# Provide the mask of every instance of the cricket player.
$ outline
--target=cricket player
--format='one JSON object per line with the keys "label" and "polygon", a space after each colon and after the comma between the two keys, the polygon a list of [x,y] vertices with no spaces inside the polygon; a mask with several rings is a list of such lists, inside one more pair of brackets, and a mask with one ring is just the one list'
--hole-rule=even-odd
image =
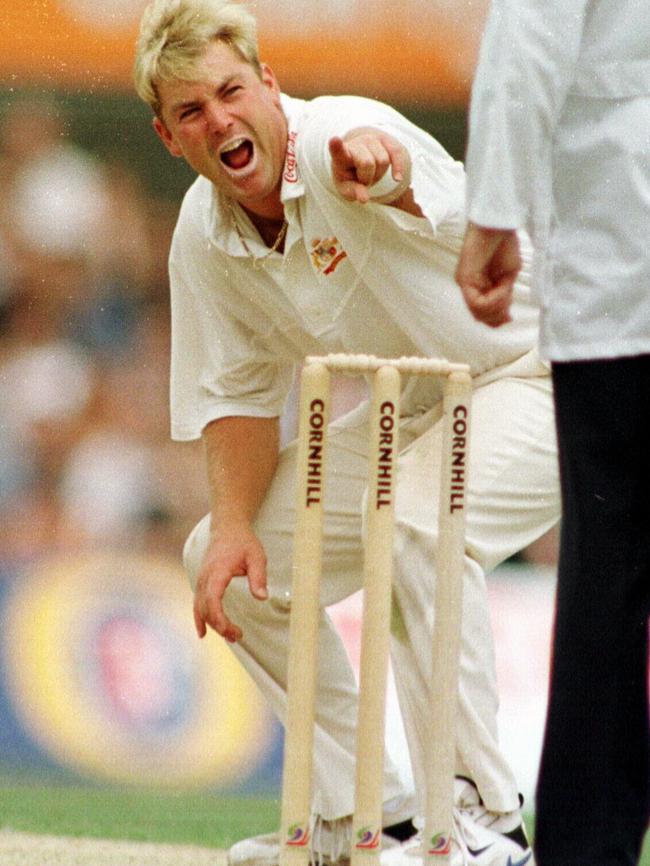
{"label": "cricket player", "polygon": [[[171,375],[172,436],[179,440],[204,439],[212,509],[187,540],[184,559],[194,590],[194,617],[200,638],[211,628],[224,637],[282,720],[285,708],[296,446],[279,447],[279,421],[298,366],[307,354],[359,352],[388,357],[426,355],[470,364],[474,385],[456,754],[454,864],[490,866],[531,862],[516,782],[498,746],[494,659],[486,596],[485,573],[547,531],[559,518],[559,500],[550,376],[537,355],[538,311],[530,299],[525,267],[515,289],[511,323],[497,331],[475,321],[466,309],[453,277],[465,226],[463,170],[434,139],[383,103],[349,96],[299,100],[283,94],[271,68],[258,59],[255,20],[244,6],[230,0],[154,0],[143,14],[135,67],[136,90],[154,112],[153,127],[171,154],[186,160],[198,174],[182,205],[169,256],[173,324]],[[441,398],[437,380],[405,377],[401,402],[396,529],[392,660],[415,780],[415,796],[404,788],[393,765],[386,759],[384,795],[384,861],[413,863],[421,850],[411,820],[421,813],[428,686],[431,669]],[[363,547],[362,504],[367,475],[368,407],[364,403],[330,426],[315,739],[314,859],[329,865],[348,859],[353,798],[357,687],[346,654],[324,608],[360,588]],[[278,835],[238,842],[229,852],[231,866],[275,866],[279,851]]]}

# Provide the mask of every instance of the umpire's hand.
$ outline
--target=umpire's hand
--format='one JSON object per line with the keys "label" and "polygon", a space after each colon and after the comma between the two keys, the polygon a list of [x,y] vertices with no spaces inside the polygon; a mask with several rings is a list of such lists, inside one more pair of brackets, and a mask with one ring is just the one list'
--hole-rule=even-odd
{"label": "umpire's hand", "polygon": [[515,281],[521,267],[521,259],[518,239],[516,231],[487,228],[469,222],[456,271],[455,278],[463,293],[466,303],[474,318],[492,327],[497,327],[511,321],[510,309]]}

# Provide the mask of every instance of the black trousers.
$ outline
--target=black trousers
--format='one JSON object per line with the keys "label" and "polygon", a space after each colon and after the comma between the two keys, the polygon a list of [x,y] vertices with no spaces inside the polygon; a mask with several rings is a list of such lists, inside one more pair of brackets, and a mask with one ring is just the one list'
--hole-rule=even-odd
{"label": "black trousers", "polygon": [[648,705],[648,619],[650,595],[650,355],[601,361],[553,364],[563,508],[553,660],[548,717],[537,794],[536,853],[538,866],[631,866],[637,862],[648,819],[650,776]]}

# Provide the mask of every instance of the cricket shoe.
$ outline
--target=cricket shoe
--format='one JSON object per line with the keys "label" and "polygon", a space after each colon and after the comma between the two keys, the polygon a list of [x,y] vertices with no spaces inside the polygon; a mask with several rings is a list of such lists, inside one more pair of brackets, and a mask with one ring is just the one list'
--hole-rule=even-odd
{"label": "cricket shoe", "polygon": [[[534,866],[534,859],[519,809],[509,813],[495,813],[486,809],[474,784],[470,780],[457,778],[455,782],[455,800],[451,846],[448,863],[452,866]],[[423,866],[425,853],[421,832],[416,836],[396,847],[392,847],[382,853],[380,866]]]}
{"label": "cricket shoe", "polygon": [[[329,822],[317,816],[313,820],[309,845],[310,851],[310,863],[314,866],[345,866],[349,865],[352,833],[352,816],[346,816]],[[228,854],[228,866],[278,866],[280,855],[280,834],[275,832],[239,841],[230,848]],[[402,836],[415,834],[417,829],[407,820],[386,829],[382,836],[382,850],[387,851],[393,848],[400,848],[402,843],[389,834],[395,832]]]}

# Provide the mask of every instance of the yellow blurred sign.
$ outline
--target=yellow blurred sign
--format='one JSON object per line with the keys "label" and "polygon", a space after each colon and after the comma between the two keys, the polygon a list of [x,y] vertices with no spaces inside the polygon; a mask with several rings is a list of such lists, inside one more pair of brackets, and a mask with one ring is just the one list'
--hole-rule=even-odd
{"label": "yellow blurred sign", "polygon": [[[381,0],[259,0],[251,5],[258,17],[262,56],[274,69],[286,91],[298,95],[349,92],[408,103],[463,105],[467,99],[488,0],[402,0],[398,3]],[[41,84],[79,87],[90,91],[130,87],[133,51],[139,18],[147,0],[7,0],[0,15],[0,84],[7,85]]]}
{"label": "yellow blurred sign", "polygon": [[31,740],[50,761],[91,779],[133,785],[186,787],[236,787],[261,770],[279,737],[279,729],[257,690],[225,642],[212,633],[202,642],[195,636],[191,611],[192,595],[181,567],[168,561],[117,553],[57,557],[38,563],[11,586],[0,608],[0,657],[3,661],[1,687],[6,693],[16,719]]}

